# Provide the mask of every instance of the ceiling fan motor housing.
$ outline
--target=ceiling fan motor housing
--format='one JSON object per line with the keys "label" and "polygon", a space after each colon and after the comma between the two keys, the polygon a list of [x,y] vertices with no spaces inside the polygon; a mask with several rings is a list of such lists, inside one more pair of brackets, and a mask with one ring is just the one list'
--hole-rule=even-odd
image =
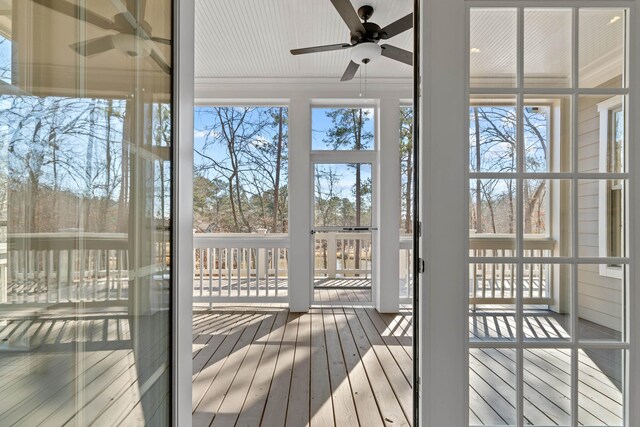
{"label": "ceiling fan motor housing", "polygon": [[366,33],[365,34],[351,33],[351,44],[356,44],[360,42],[366,41],[377,42],[379,41],[379,35],[381,28],[380,26],[374,23],[370,22],[365,22],[362,24],[365,29]]}

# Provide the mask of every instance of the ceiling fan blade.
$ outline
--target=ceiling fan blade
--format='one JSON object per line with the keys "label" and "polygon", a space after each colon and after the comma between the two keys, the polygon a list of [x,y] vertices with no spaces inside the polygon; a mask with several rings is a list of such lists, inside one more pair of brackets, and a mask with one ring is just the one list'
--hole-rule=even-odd
{"label": "ceiling fan blade", "polygon": [[151,59],[161,68],[163,72],[169,75],[171,74],[171,68],[156,52],[152,50],[150,56]]}
{"label": "ceiling fan blade", "polygon": [[349,0],[331,0],[331,2],[342,18],[348,27],[351,33],[355,34],[364,35],[366,31],[358,15]]}
{"label": "ceiling fan blade", "polygon": [[349,44],[344,43],[342,44],[336,44],[319,46],[304,48],[290,50],[291,54],[296,55],[320,52],[342,50],[353,46]]}
{"label": "ceiling fan blade", "polygon": [[408,65],[413,65],[413,53],[403,49],[390,45],[381,45],[382,50],[381,55],[394,60],[402,62]]}
{"label": "ceiling fan blade", "polygon": [[171,45],[172,43],[172,41],[168,39],[164,38],[156,37],[151,37],[150,40],[154,41],[154,42],[162,44]]}
{"label": "ceiling fan blade", "polygon": [[40,5],[59,12],[76,19],[81,19],[98,27],[110,30],[115,28],[114,22],[83,7],[77,5],[65,0],[33,0],[33,2]]}
{"label": "ceiling fan blade", "polygon": [[352,79],[359,68],[360,65],[352,61],[351,61],[347,67],[341,79],[341,81],[348,81]]}
{"label": "ceiling fan blade", "polygon": [[127,9],[133,16],[137,20],[143,20],[145,15],[146,5],[146,0],[126,0],[126,5]]}
{"label": "ceiling fan blade", "polygon": [[380,39],[388,39],[397,35],[412,28],[413,26],[413,13],[411,13],[388,25],[380,30]]}
{"label": "ceiling fan blade", "polygon": [[85,56],[85,57],[101,53],[110,50],[114,48],[111,34],[107,36],[105,36],[71,44],[70,47],[79,54]]}

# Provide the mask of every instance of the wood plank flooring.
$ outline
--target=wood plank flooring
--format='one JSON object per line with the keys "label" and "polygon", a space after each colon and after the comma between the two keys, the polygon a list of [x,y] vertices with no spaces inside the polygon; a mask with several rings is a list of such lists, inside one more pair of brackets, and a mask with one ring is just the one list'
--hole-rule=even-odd
{"label": "wood plank flooring", "polygon": [[16,316],[15,311],[5,310],[0,318],[0,335],[5,343],[12,343],[0,355],[0,426],[43,426],[83,425],[108,426],[151,425],[159,419],[168,416],[167,398],[170,375],[167,352],[169,325],[168,311],[136,320],[135,328],[145,333],[134,339],[136,333],[125,307],[95,308],[82,311],[67,307],[50,308]]}
{"label": "wood plank flooring", "polygon": [[383,315],[371,308],[354,306],[314,308],[307,314],[290,314],[286,308],[267,306],[227,306],[194,312],[194,337],[193,418],[194,426],[315,426],[411,426],[411,340],[408,325],[411,321],[411,311],[405,310],[397,316]]}
{"label": "wood plank flooring", "polygon": [[[382,315],[370,307],[352,306],[315,307],[308,314],[291,314],[282,306],[231,306],[199,311],[194,314],[194,425],[255,426],[409,426],[411,410],[411,312],[407,307],[398,315]],[[524,350],[524,416],[527,424],[548,426],[569,424],[571,405],[571,363],[570,350],[558,348]],[[470,425],[515,425],[516,353],[514,349],[481,348],[472,350],[470,356]],[[579,351],[578,406],[579,425],[617,426],[622,423],[622,360],[620,352],[600,349]],[[566,341],[565,320],[556,314],[531,311],[526,332],[529,336]],[[509,337],[508,316],[483,312],[469,322],[480,331],[474,338],[492,339]],[[585,322],[580,322],[581,331],[590,326]]]}

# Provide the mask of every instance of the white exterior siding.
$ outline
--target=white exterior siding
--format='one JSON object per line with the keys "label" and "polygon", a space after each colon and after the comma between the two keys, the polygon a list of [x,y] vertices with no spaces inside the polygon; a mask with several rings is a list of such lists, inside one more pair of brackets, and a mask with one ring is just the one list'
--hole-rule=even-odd
{"label": "white exterior siding", "polygon": [[[578,314],[581,318],[618,331],[622,330],[623,300],[622,280],[600,275],[598,265],[579,265],[578,270]],[[599,124],[599,115],[597,104],[610,98],[610,96],[581,97],[579,104],[578,145],[578,171],[588,173],[599,173],[599,151],[600,147]],[[585,257],[599,257],[599,229],[605,225],[599,224],[599,186],[597,180],[580,180],[578,187],[578,237],[579,255]],[[619,78],[609,82],[601,87],[619,87]]]}

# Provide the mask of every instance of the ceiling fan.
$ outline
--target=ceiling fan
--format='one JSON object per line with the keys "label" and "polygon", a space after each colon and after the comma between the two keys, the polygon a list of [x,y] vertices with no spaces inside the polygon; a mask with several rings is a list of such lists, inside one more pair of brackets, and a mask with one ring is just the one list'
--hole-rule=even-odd
{"label": "ceiling fan", "polygon": [[118,34],[111,34],[71,44],[69,48],[86,57],[102,53],[114,49],[118,50],[130,57],[150,57],[165,73],[170,74],[171,68],[158,54],[153,48],[152,42],[171,45],[171,40],[152,36],[152,26],[144,20],[146,5],[146,0],[122,0],[126,5],[126,12],[117,13],[111,20],[83,7],[65,0],[31,0],[35,3],[76,19],[81,19],[86,22],[105,30],[113,30]]}
{"label": "ceiling fan", "polygon": [[367,64],[381,55],[386,57],[413,66],[413,54],[406,50],[387,44],[379,45],[379,41],[391,38],[413,27],[413,14],[411,13],[382,28],[378,25],[369,21],[374,11],[372,6],[366,5],[359,8],[356,12],[349,0],[330,0],[350,30],[350,43],[335,44],[296,49],[291,50],[292,55],[296,55],[320,52],[351,49],[351,60],[340,81],[352,80],[361,64]]}

